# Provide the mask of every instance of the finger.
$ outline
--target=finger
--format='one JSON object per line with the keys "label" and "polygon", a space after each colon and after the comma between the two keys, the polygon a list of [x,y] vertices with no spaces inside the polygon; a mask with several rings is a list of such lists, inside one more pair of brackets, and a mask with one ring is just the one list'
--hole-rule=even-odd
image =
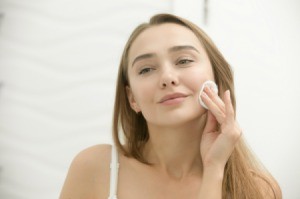
{"label": "finger", "polygon": [[224,131],[224,132],[232,142],[233,145],[236,145],[235,144],[239,139],[241,137],[242,131],[237,122],[235,119],[235,114],[231,99],[230,90],[226,90],[224,94],[224,101],[226,110],[226,118],[225,123],[227,124],[226,126],[230,127],[229,129],[225,130]]}
{"label": "finger", "polygon": [[201,95],[201,97],[203,101],[211,112],[215,117],[217,121],[221,124],[224,122],[225,118],[225,112],[217,105],[213,102],[205,92],[204,91]]}
{"label": "finger", "polygon": [[217,130],[217,121],[213,114],[209,111],[207,113],[207,119],[205,127],[203,132],[212,132]]}
{"label": "finger", "polygon": [[221,98],[219,97],[217,93],[215,93],[210,87],[206,87],[205,86],[204,91],[217,106],[225,113],[225,105]]}
{"label": "finger", "polygon": [[234,115],[234,110],[231,99],[230,90],[226,90],[224,94],[225,111],[226,119],[228,122],[233,121],[235,116]]}

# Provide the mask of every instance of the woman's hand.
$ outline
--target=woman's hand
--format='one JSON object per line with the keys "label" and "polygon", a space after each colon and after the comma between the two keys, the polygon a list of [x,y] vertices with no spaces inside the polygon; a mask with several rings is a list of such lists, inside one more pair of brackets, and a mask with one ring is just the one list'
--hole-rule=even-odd
{"label": "woman's hand", "polygon": [[230,94],[229,90],[225,91],[224,96],[224,103],[221,98],[208,87],[206,87],[203,92],[201,97],[204,102],[208,108],[208,113],[206,125],[203,132],[200,148],[203,164],[204,170],[207,168],[218,168],[223,170],[234,148],[242,133],[241,129],[236,121],[233,107],[231,101]]}

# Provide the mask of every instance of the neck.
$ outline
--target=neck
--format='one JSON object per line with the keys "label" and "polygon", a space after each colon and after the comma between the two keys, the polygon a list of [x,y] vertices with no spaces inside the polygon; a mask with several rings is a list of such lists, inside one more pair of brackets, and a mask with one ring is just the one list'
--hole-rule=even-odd
{"label": "neck", "polygon": [[182,179],[189,175],[197,174],[201,173],[202,169],[202,164],[200,150],[200,144],[202,133],[203,125],[202,127],[203,122],[198,122],[184,126],[178,127],[164,127],[158,126],[148,125],[149,129],[149,139],[145,147],[144,153],[147,160],[157,169],[161,171],[165,174],[171,178],[178,179]]}

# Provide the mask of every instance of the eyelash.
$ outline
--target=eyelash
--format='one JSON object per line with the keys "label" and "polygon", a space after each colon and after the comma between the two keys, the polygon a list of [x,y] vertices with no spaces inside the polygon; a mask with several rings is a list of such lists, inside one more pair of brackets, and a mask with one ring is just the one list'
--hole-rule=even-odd
{"label": "eyelash", "polygon": [[[191,60],[192,59],[182,59],[178,61],[176,65],[181,64],[188,64],[195,61]],[[183,62],[185,63],[182,63]]]}
{"label": "eyelash", "polygon": [[144,68],[140,70],[138,74],[141,75],[142,75],[146,73],[150,72],[150,70],[155,70],[152,68]]}
{"label": "eyelash", "polygon": [[[192,59],[182,59],[180,60],[175,64],[178,65],[186,65],[195,61],[191,60]],[[148,73],[152,70],[156,70],[153,68],[147,67],[149,68],[144,68],[140,70],[138,74],[141,75]],[[182,63],[183,62],[185,63]]]}

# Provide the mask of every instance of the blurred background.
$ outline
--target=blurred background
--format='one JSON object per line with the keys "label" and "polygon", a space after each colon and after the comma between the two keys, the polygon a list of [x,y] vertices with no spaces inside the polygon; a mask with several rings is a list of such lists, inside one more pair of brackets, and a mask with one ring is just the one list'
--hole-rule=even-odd
{"label": "blurred background", "polygon": [[234,69],[237,100],[237,118],[244,131],[244,135],[252,149],[262,162],[278,181],[281,186],[285,199],[300,199],[300,168],[300,128],[298,123],[300,107],[300,2],[296,0],[251,0],[247,1],[235,0],[163,0],[159,1],[137,0],[28,0],[24,1],[14,0],[0,0],[0,199],[52,199],[58,197],[71,161],[78,152],[92,145],[103,143],[112,143],[111,124],[117,70],[122,50],[133,28],[154,14],[164,12],[171,13],[187,18],[202,27],[211,37]]}

